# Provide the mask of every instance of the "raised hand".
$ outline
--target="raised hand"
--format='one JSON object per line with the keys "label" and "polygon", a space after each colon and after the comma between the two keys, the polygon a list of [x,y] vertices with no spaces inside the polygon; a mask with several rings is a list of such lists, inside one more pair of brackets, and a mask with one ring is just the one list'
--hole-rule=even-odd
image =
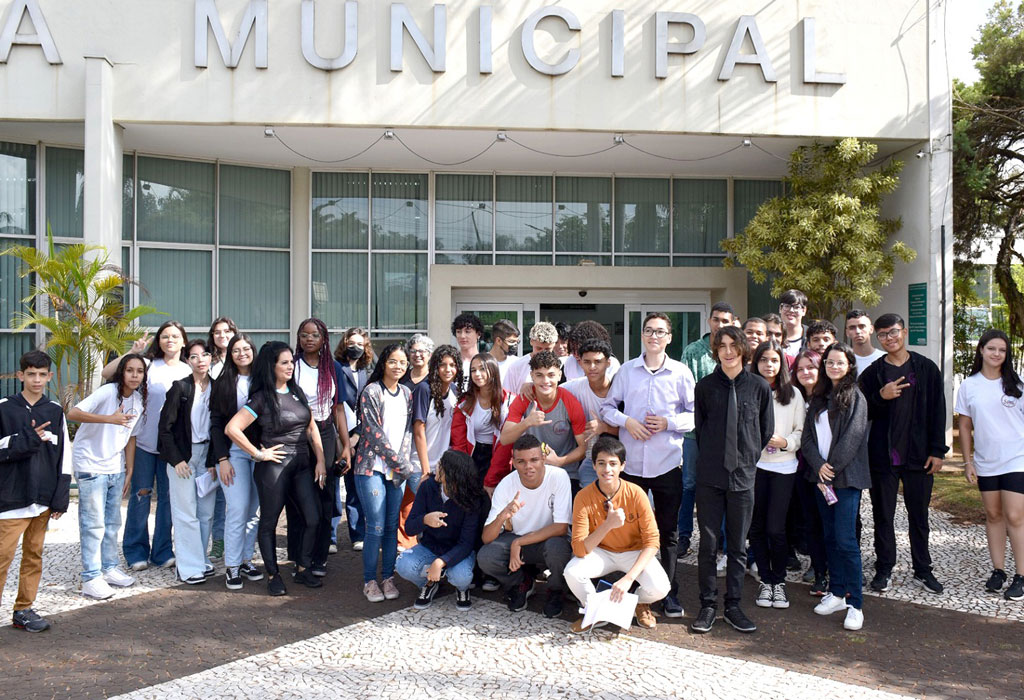
{"label": "raised hand", "polygon": [[901,395],[901,391],[907,387],[911,386],[910,382],[901,383],[906,379],[902,376],[884,385],[880,390],[880,394],[883,399],[890,400],[897,398]]}
{"label": "raised hand", "polygon": [[46,432],[46,428],[52,423],[48,421],[37,427],[33,419],[30,424],[36,433],[40,438],[44,438],[44,433]]}
{"label": "raised hand", "polygon": [[527,416],[523,419],[523,424],[529,427],[537,427],[551,424],[551,420],[547,420],[546,415],[539,407],[536,401],[530,403],[530,411]]}
{"label": "raised hand", "polygon": [[435,511],[426,514],[424,517],[424,524],[432,528],[438,528],[447,527],[445,520],[447,513],[439,511]]}

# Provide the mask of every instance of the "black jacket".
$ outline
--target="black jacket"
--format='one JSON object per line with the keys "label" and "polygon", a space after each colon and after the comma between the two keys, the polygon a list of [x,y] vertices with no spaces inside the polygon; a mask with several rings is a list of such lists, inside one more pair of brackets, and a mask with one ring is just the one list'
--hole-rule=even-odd
{"label": "black jacket", "polygon": [[[914,372],[916,379],[913,426],[908,441],[907,469],[923,470],[928,456],[943,457],[949,449],[945,442],[946,428],[946,406],[942,376],[937,366],[929,359],[911,350],[907,365]],[[884,470],[891,468],[890,451],[890,402],[880,396],[880,390],[886,383],[884,376],[886,357],[873,362],[864,372],[859,379],[860,388],[868,404],[868,420],[871,421],[868,452],[871,469]]]}
{"label": "black jacket", "polygon": [[[697,483],[729,491],[753,490],[758,459],[774,432],[774,411],[771,388],[764,379],[745,370],[731,381],[718,365],[711,374],[697,382],[694,393],[696,438],[699,449],[697,463]],[[738,415],[737,434],[738,446],[738,467],[731,473],[724,469],[724,440],[729,388],[735,382]]]}
{"label": "black jacket", "polygon": [[[832,433],[831,445],[827,455],[822,455],[817,440],[816,424],[817,415],[813,415],[809,406],[801,439],[801,453],[807,465],[804,475],[807,480],[816,483],[820,481],[819,472],[821,465],[828,462],[836,473],[832,483],[835,488],[868,489],[872,485],[868,463],[868,409],[867,402],[859,390],[855,390],[851,404],[844,412],[829,416],[829,423]],[[834,406],[833,398],[829,396],[828,407]]]}
{"label": "black jacket", "polygon": [[[7,512],[36,504],[48,507],[53,513],[67,512],[71,479],[69,455],[65,455],[67,429],[62,407],[45,396],[33,406],[19,393],[0,400],[0,512]],[[42,440],[32,427],[33,420],[38,427],[49,421],[47,430],[57,436],[57,444]],[[66,457],[68,465],[67,473],[63,470]]]}
{"label": "black jacket", "polygon": [[[225,415],[218,410],[217,403],[214,399],[216,390],[211,388],[211,444],[209,452],[214,463],[227,458],[233,443],[226,435],[224,431],[229,421],[233,418],[237,411]],[[258,425],[255,421],[244,431],[245,435],[254,446],[260,448],[259,429]],[[227,381],[222,373],[214,383]],[[235,387],[231,388],[231,395],[235,396]]]}
{"label": "black jacket", "polygon": [[[158,433],[158,446],[160,458],[172,467],[181,462],[189,462],[192,455],[192,438],[191,411],[196,391],[194,377],[190,376],[174,381],[167,393],[160,415]],[[215,463],[212,450],[207,451],[206,467],[213,467]],[[212,437],[214,431],[211,424],[210,432]],[[212,395],[212,384],[210,390]]]}

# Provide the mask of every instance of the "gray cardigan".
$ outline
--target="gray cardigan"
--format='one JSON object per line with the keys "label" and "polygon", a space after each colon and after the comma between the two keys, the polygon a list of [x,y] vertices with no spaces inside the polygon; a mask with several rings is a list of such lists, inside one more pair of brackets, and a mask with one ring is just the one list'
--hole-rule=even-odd
{"label": "gray cardigan", "polygon": [[[832,483],[835,488],[869,489],[871,484],[868,456],[868,433],[867,402],[860,390],[855,388],[851,405],[843,412],[829,419],[833,437],[827,459],[820,454],[815,426],[818,410],[808,407],[802,438],[801,452],[809,468],[806,472],[806,478],[815,483],[820,481],[819,468],[827,461],[836,473]],[[833,407],[833,398],[829,397],[829,407]]]}

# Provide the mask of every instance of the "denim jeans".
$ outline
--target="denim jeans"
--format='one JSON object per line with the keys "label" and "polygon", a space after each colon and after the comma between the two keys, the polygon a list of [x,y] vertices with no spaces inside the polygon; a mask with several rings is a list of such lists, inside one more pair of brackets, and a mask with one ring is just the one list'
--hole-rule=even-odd
{"label": "denim jeans", "polygon": [[[365,518],[355,483],[355,476],[350,470],[339,481],[343,482],[344,489],[339,487],[336,492],[336,504],[339,513],[345,513],[346,521],[351,544],[364,541],[365,533]],[[337,531],[341,516],[332,519],[332,543],[337,545]]]}
{"label": "denim jeans", "polygon": [[581,490],[595,481],[596,481],[597,477],[591,456],[589,454],[585,459],[581,461],[578,472],[579,476],[579,486]]}
{"label": "denim jeans", "polygon": [[387,579],[393,575],[397,553],[397,535],[400,507],[405,487],[405,481],[395,482],[386,480],[381,472],[375,472],[370,476],[355,475],[355,485],[364,511],[366,527],[363,553],[364,582],[376,580],[378,560],[380,561],[382,578]]}
{"label": "denim jeans", "polygon": [[232,485],[228,486],[222,482],[221,486],[225,497],[224,556],[225,566],[236,567],[252,559],[255,549],[259,520],[257,513],[259,503],[257,490],[253,478],[254,463],[245,452],[232,445],[229,454],[229,460],[235,473]]}
{"label": "denim jeans", "polygon": [[80,472],[75,476],[78,487],[80,544],[82,565],[82,583],[97,578],[103,572],[119,565],[117,546],[117,536],[121,523],[120,506],[125,474],[98,474]]}
{"label": "denim jeans", "polygon": [[682,500],[678,520],[678,527],[679,539],[688,541],[692,539],[694,526],[695,492],[696,488],[696,467],[698,455],[697,442],[695,438],[684,438],[683,448],[682,479]]}
{"label": "denim jeans", "polygon": [[223,541],[224,537],[225,514],[226,506],[225,497],[222,490],[218,487],[215,491],[215,506],[212,521],[212,528],[211,533],[213,541]]}
{"label": "denim jeans", "polygon": [[[402,553],[398,558],[395,565],[395,570],[398,575],[419,587],[425,586],[427,570],[438,556],[423,545],[418,545]],[[475,553],[471,552],[467,557],[447,568],[444,576],[452,586],[461,591],[467,590],[472,583],[475,560]]]}
{"label": "denim jeans", "polygon": [[[159,566],[170,560],[174,555],[171,536],[172,527],[166,465],[157,455],[137,448],[128,499],[128,504],[122,545],[125,558],[129,565],[147,561]],[[155,524],[151,543],[148,523],[154,486],[156,490],[157,502]]]}
{"label": "denim jeans", "polygon": [[192,455],[189,461],[189,477],[180,478],[172,465],[167,465],[176,565],[178,576],[183,580],[203,574],[211,565],[207,557],[207,546],[215,503],[217,488],[199,499],[196,487],[196,478],[205,472],[209,443],[192,444]]}
{"label": "denim jeans", "polygon": [[838,598],[843,599],[852,607],[861,610],[863,605],[862,588],[862,562],[859,542],[856,536],[856,518],[860,506],[861,490],[850,488],[836,488],[837,502],[832,505],[828,505],[819,489],[817,495],[817,505],[822,518],[826,553],[828,563],[830,592]]}

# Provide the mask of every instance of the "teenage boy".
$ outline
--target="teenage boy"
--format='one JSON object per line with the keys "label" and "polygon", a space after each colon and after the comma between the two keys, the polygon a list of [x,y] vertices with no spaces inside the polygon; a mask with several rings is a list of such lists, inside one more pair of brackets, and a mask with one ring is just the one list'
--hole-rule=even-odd
{"label": "teenage boy", "polygon": [[903,318],[896,314],[883,314],[875,323],[877,337],[887,355],[867,368],[859,381],[861,391],[868,400],[870,425],[869,434],[869,458],[872,479],[871,498],[875,530],[876,572],[870,585],[874,591],[883,592],[889,589],[896,560],[896,544],[894,526],[896,503],[900,482],[903,487],[903,500],[908,516],[914,582],[931,593],[940,594],[944,589],[933,573],[928,541],[929,535],[928,513],[935,472],[940,471],[947,448],[945,443],[946,409],[941,372],[930,359],[906,349],[907,330]]}
{"label": "teenage boy", "polygon": [[0,588],[4,583],[20,540],[22,548],[18,590],[12,621],[14,627],[31,632],[43,632],[51,624],[32,609],[41,579],[43,546],[48,520],[60,518],[68,509],[71,477],[71,459],[66,422],[61,405],[45,396],[46,386],[53,376],[50,357],[40,351],[30,351],[21,357],[16,377],[23,384],[21,392],[0,400],[0,559]]}
{"label": "teenage boy", "polygon": [[532,354],[529,364],[531,369],[532,399],[519,395],[510,405],[508,415],[501,431],[499,439],[502,445],[512,445],[524,434],[529,433],[542,441],[545,464],[562,468],[570,478],[573,495],[579,490],[579,467],[586,450],[585,442],[586,420],[583,408],[574,395],[558,384],[561,377],[561,365],[559,359],[550,350]]}
{"label": "teenage boy", "polygon": [[531,329],[529,337],[532,349],[531,353],[515,360],[506,371],[502,384],[505,390],[517,395],[522,393],[522,385],[529,380],[530,368],[530,359],[533,354],[544,351],[552,351],[558,339],[558,334],[553,324],[546,322],[538,322]]}
{"label": "teenage boy", "polygon": [[834,324],[826,320],[816,320],[807,327],[807,343],[806,347],[823,357],[826,349],[837,341],[838,337],[838,330]]}
{"label": "teenage boy", "polygon": [[[590,340],[600,340],[611,345],[611,338],[606,326],[594,320],[584,320],[574,326],[570,334],[568,347],[569,356],[563,359],[563,375],[566,382],[583,377],[585,373],[580,362],[581,358],[580,349],[584,343]],[[607,371],[609,379],[615,375],[621,364],[618,359],[610,354]]]}
{"label": "teenage boy", "polygon": [[684,433],[693,428],[693,374],[684,364],[668,358],[666,350],[672,340],[671,323],[667,315],[657,312],[647,315],[642,325],[643,355],[623,364],[600,410],[602,421],[620,429],[620,438],[625,446],[627,457],[623,478],[652,493],[655,516],[659,532],[659,549],[661,562],[670,581],[670,590],[661,606],[666,617],[682,617],[683,611],[677,596],[678,584],[675,579],[678,539],[678,523],[683,487],[680,459]]}
{"label": "teenage boy", "polygon": [[745,547],[753,510],[756,463],[774,432],[774,415],[771,387],[760,376],[743,370],[750,352],[746,338],[738,328],[725,327],[716,334],[711,347],[718,365],[713,373],[698,382],[695,391],[695,428],[699,450],[697,469],[697,514],[700,537],[698,560],[698,576],[701,608],[691,629],[699,634],[710,631],[717,615],[717,596],[716,559],[724,514],[728,562],[726,574],[725,620],[740,632],[756,632],[756,627],[743,612],[740,605],[746,562]]}
{"label": "teenage boy", "polygon": [[766,327],[766,339],[776,342],[781,346],[784,345],[784,340],[783,323],[781,317],[776,313],[768,313],[763,317]]}
{"label": "teenage boy", "polygon": [[[647,495],[637,486],[619,477],[626,460],[626,449],[619,440],[609,435],[603,435],[595,442],[591,455],[598,479],[578,494],[573,505],[572,548],[574,557],[564,569],[565,583],[583,605],[596,589],[592,581],[613,572],[623,572],[622,576],[612,586],[610,595],[612,602],[619,602],[635,581],[639,586],[637,593],[639,600],[634,614],[639,626],[650,629],[657,625],[649,604],[666,597],[670,587],[668,577],[655,558],[659,544],[658,530]],[[586,631],[581,617],[571,627],[571,632],[580,633]]]}
{"label": "teenage boy", "polygon": [[554,324],[558,337],[553,351],[557,357],[564,361],[570,354],[569,349],[569,341],[570,335],[573,329],[572,325],[563,321],[559,321]]}
{"label": "teenage boy", "polygon": [[588,339],[575,349],[581,358],[580,365],[585,375],[567,382],[561,387],[576,397],[583,409],[586,421],[584,434],[586,454],[579,468],[579,487],[584,488],[597,478],[591,453],[596,440],[603,434],[618,435],[619,430],[603,422],[600,417],[600,406],[610,390],[612,379],[608,372],[612,351],[610,346],[606,341],[595,339]]}
{"label": "teenage boy", "polygon": [[756,348],[760,343],[764,342],[768,339],[767,330],[767,326],[763,318],[757,317],[751,317],[744,322],[742,328],[744,334],[747,338],[749,347]]}
{"label": "teenage boy", "polygon": [[472,358],[479,353],[479,342],[484,332],[483,324],[477,316],[467,313],[461,313],[451,323],[451,333],[455,338],[459,349],[463,373],[463,384],[459,391],[465,391],[468,387],[470,371],[469,369]]}
{"label": "teenage boy", "polygon": [[807,338],[806,333],[807,328],[802,322],[807,310],[807,296],[798,289],[790,289],[783,293],[780,299],[779,313],[783,322],[784,341],[782,345],[787,355],[794,357],[806,347]]}
{"label": "teenage boy", "polygon": [[860,309],[852,309],[846,314],[845,329],[846,335],[849,340],[855,356],[859,376],[863,375],[869,366],[878,359],[886,355],[883,351],[877,349],[871,344],[871,339],[875,331],[871,319],[867,313]]}
{"label": "teenage boy", "polygon": [[509,611],[516,612],[525,609],[528,599],[534,593],[534,577],[524,571],[524,565],[530,564],[549,571],[547,600],[544,607],[545,617],[557,617],[562,613],[564,584],[563,570],[573,554],[567,535],[572,509],[571,491],[568,476],[563,469],[545,464],[541,442],[534,435],[526,434],[518,438],[513,446],[514,471],[506,476],[495,489],[491,503],[491,509],[481,535],[483,545],[477,554],[477,563],[483,572],[492,576],[505,586]]}
{"label": "teenage boy", "polygon": [[492,326],[492,334],[493,342],[489,351],[498,364],[501,378],[504,379],[507,369],[517,359],[520,331],[512,322],[506,319],[501,319]]}
{"label": "teenage boy", "polygon": [[[696,479],[697,445],[695,434],[692,430],[684,434],[682,458],[682,499],[677,522],[679,543],[678,552],[680,556],[685,556],[690,549],[693,533]],[[735,313],[732,306],[725,302],[717,302],[712,307],[708,324],[709,332],[683,349],[682,361],[690,371],[695,382],[712,373],[716,365],[711,353],[711,338],[723,327],[732,324],[735,319]]]}

